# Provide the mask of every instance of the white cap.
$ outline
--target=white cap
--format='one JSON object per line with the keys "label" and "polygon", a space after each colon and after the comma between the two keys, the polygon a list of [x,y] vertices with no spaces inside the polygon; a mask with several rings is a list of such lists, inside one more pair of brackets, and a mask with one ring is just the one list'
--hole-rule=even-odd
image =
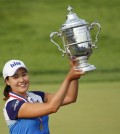
{"label": "white cap", "polygon": [[3,76],[5,80],[7,76],[13,76],[19,68],[25,68],[27,71],[27,68],[23,62],[19,60],[11,60],[9,61],[4,65],[3,70]]}

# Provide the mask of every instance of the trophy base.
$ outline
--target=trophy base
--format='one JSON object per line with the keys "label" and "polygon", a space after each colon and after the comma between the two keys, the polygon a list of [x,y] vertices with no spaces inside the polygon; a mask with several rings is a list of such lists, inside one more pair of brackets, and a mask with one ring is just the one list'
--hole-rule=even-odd
{"label": "trophy base", "polygon": [[85,72],[92,71],[96,69],[97,68],[93,65],[91,65],[88,63],[87,56],[83,56],[76,59],[77,60],[77,64],[76,69],[79,69]]}
{"label": "trophy base", "polygon": [[97,68],[93,65],[91,65],[84,67],[76,66],[76,69],[79,69],[83,71],[84,72],[92,71],[96,69]]}

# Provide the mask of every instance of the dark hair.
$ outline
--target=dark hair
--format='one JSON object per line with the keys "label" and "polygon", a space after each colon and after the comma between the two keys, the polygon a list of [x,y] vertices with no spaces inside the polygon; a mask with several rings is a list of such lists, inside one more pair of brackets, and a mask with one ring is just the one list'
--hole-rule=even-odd
{"label": "dark hair", "polygon": [[[11,87],[8,85],[6,85],[4,89],[3,95],[6,97],[2,99],[4,100],[7,100],[9,97],[9,92],[12,91]],[[8,79],[8,78],[9,77],[5,78]]]}

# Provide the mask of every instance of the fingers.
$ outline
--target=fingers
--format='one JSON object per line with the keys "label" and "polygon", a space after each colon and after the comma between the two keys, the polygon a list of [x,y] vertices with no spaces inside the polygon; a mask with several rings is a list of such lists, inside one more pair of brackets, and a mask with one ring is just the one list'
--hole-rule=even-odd
{"label": "fingers", "polygon": [[84,75],[86,73],[81,69],[77,69],[75,66],[74,69],[75,70],[79,72],[80,72],[81,75]]}
{"label": "fingers", "polygon": [[75,69],[77,78],[79,79],[81,76],[85,75],[85,72],[79,69]]}
{"label": "fingers", "polygon": [[73,80],[79,79],[81,76],[85,74],[86,73],[78,69],[72,68],[71,68],[67,76],[67,77],[70,81]]}
{"label": "fingers", "polygon": [[85,72],[79,69],[76,69],[75,67],[71,69],[71,75],[73,78],[74,79],[79,79],[83,74],[84,76]]}

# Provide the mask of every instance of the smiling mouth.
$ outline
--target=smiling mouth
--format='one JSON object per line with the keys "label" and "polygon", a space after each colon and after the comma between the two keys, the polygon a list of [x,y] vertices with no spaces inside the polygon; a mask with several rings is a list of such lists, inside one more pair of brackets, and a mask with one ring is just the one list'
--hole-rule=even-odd
{"label": "smiling mouth", "polygon": [[25,87],[26,85],[26,83],[21,84],[18,86],[22,87]]}

